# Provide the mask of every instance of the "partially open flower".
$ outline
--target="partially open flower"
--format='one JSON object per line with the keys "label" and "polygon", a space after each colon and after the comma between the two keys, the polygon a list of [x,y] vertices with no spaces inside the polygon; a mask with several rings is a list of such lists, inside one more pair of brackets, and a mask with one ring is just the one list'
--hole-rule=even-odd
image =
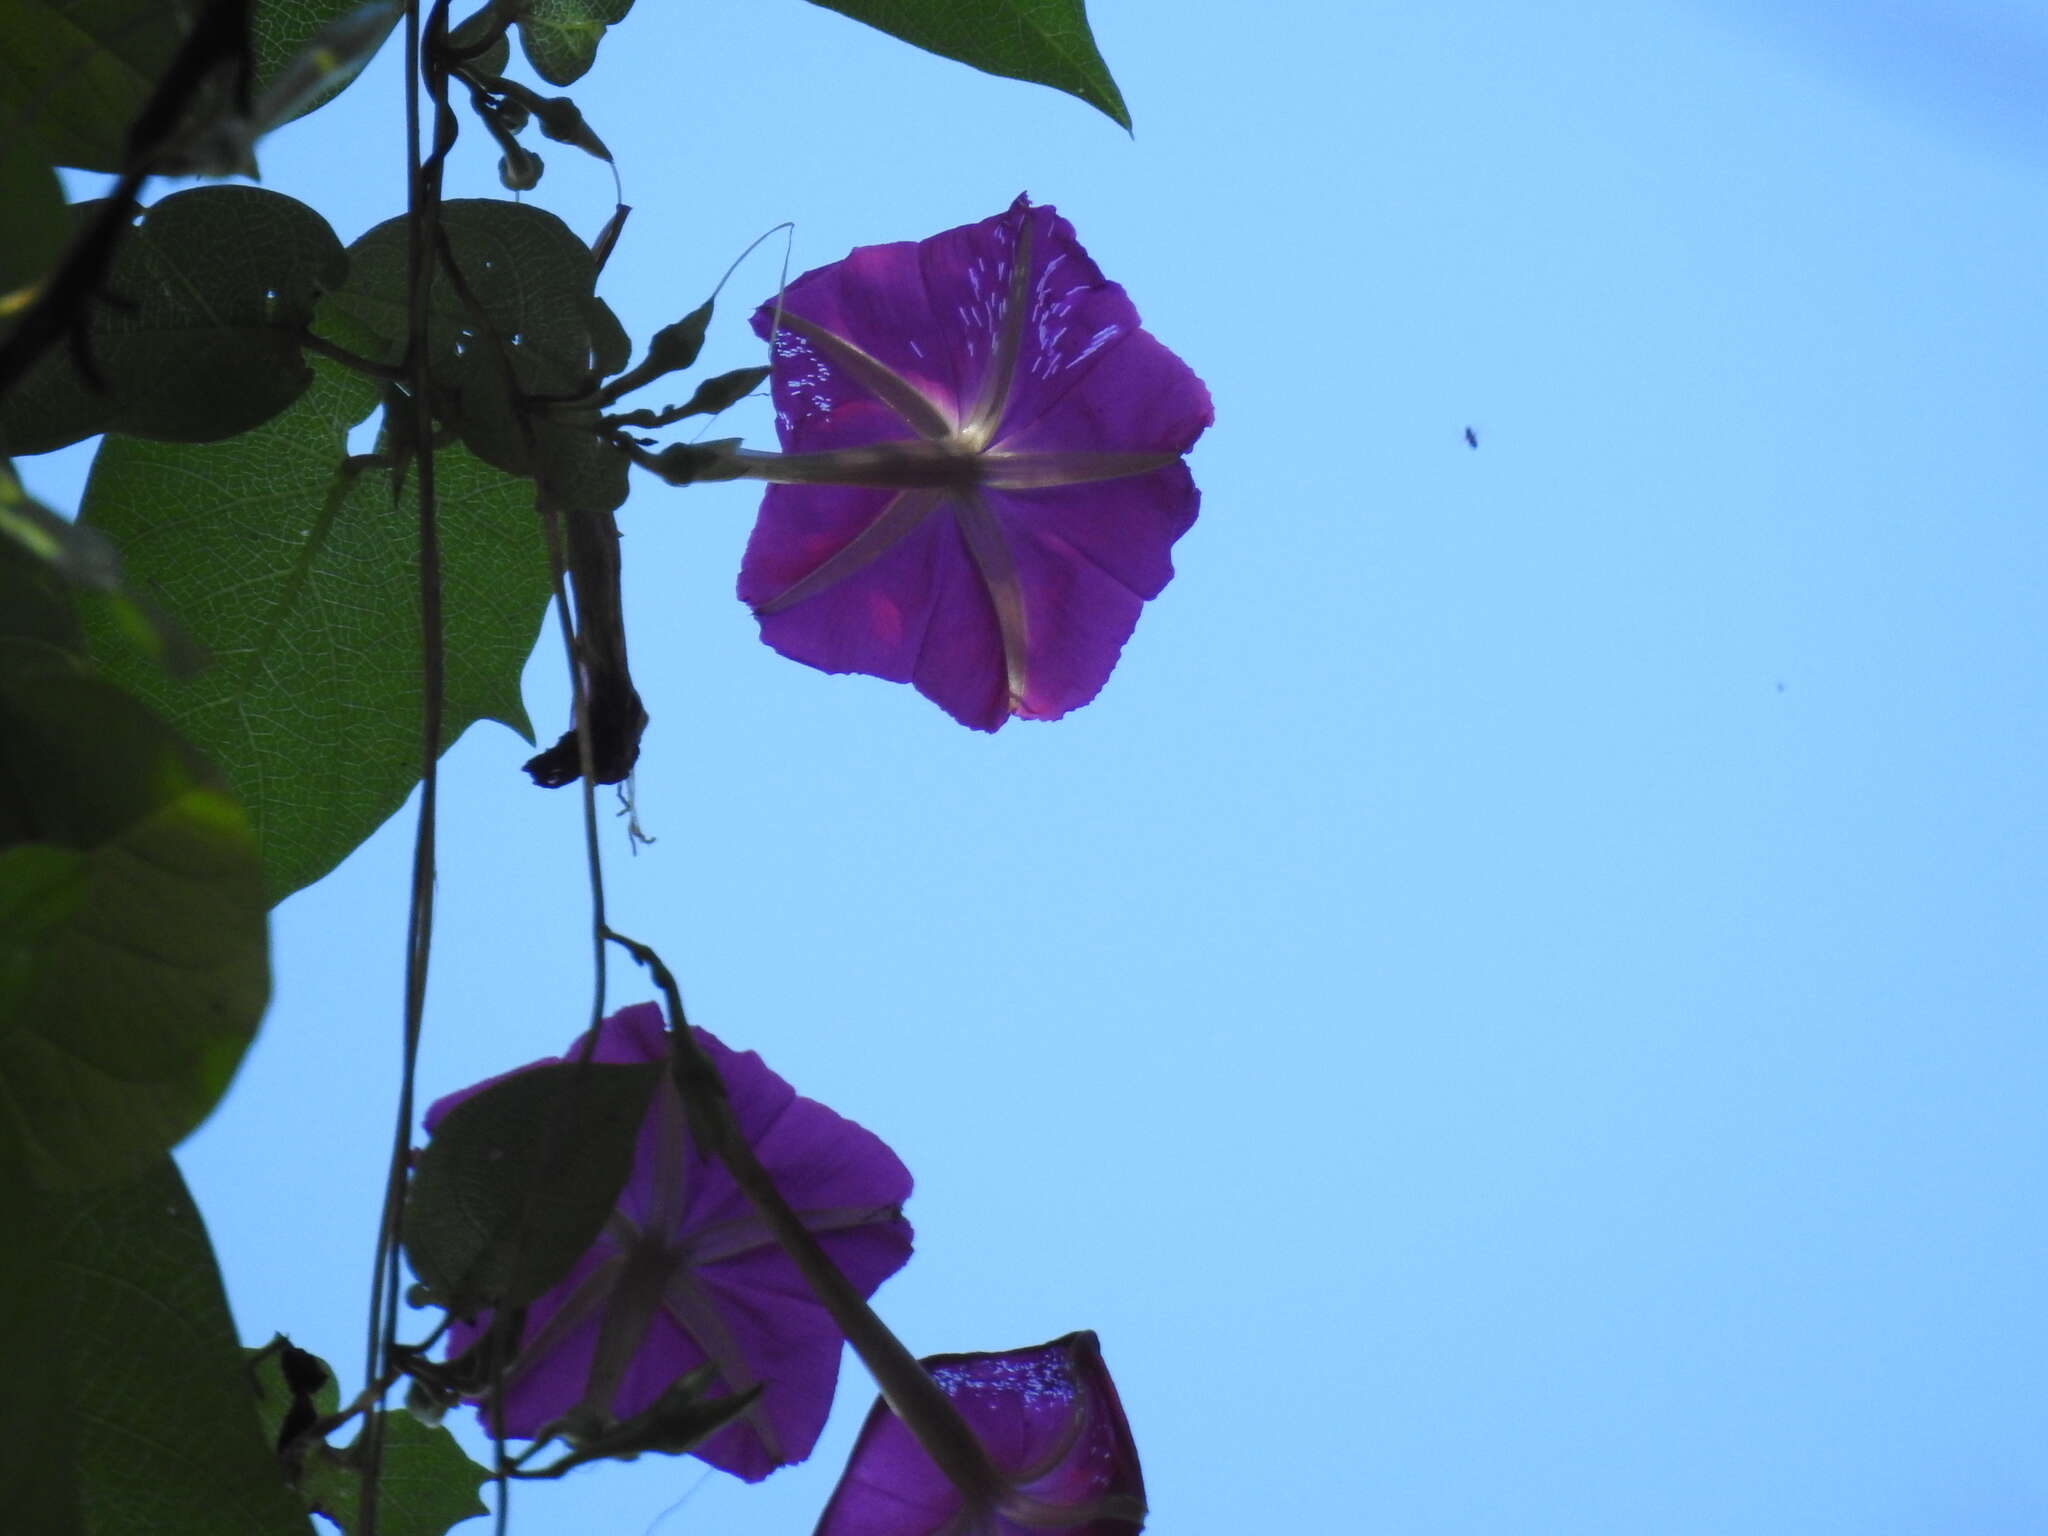
{"label": "partially open flower", "polygon": [[1127,1536],[1142,1526],[1145,1513],[1143,1480],[1128,1424],[1093,1333],[1083,1330],[1042,1346],[1003,1353],[933,1356],[921,1362],[987,1451],[1001,1485],[977,1500],[965,1494],[934,1463],[898,1417],[879,1401],[864,1425],[846,1470],[816,1530],[816,1536]]}
{"label": "partially open flower", "polygon": [[[720,1395],[762,1390],[742,1416],[695,1448],[695,1455],[751,1481],[809,1454],[828,1414],[844,1338],[721,1165],[692,1142],[677,1089],[665,1076],[652,1096],[626,1185],[597,1242],[560,1283],[531,1303],[491,1419],[509,1436],[535,1437],[566,1415],[622,1421],[649,1408],[673,1383],[703,1365],[714,1368]],[[733,1052],[701,1028],[694,1037],[720,1073],[741,1133],[798,1216],[864,1298],[908,1259],[912,1233],[899,1208],[911,1191],[911,1176],[880,1138],[793,1090],[752,1052]],[[590,1060],[603,1063],[666,1061],[669,1052],[660,1008],[645,1003],[604,1019]],[[450,1355],[466,1350],[490,1324],[489,1313],[450,1326]],[[425,1118],[430,1133],[453,1107],[502,1077],[435,1102]]]}
{"label": "partially open flower", "polygon": [[1170,547],[1194,523],[1199,496],[1182,458],[1214,417],[1207,391],[1188,366],[1144,330],[1123,288],[1104,279],[1063,218],[1020,197],[1006,213],[920,241],[866,247],[796,280],[752,322],[772,347],[772,385],[784,455],[733,453],[725,472],[770,480],[738,583],[774,649],[817,668],[910,682],[963,724],[993,732],[1011,716],[1051,720],[1092,700],[1106,681],[1145,604],[1172,578]]}

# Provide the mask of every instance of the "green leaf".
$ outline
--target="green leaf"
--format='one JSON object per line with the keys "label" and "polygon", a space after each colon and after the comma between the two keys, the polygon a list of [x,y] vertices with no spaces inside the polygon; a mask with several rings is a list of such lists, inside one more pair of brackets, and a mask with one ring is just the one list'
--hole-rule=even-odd
{"label": "green leaf", "polygon": [[6,222],[0,226],[0,322],[19,304],[57,262],[71,233],[71,220],[57,176],[37,137],[25,131],[9,133],[0,128],[0,207],[7,210]]}
{"label": "green leaf", "polygon": [[[119,643],[110,626],[88,613],[87,631],[102,666],[152,703],[223,770],[250,812],[273,901],[321,877],[398,808],[418,778],[421,705],[418,610],[416,473],[394,506],[390,469],[373,460],[347,460],[346,434],[373,406],[372,386],[316,360],[316,383],[296,405],[265,427],[218,445],[188,446],[109,438],[95,460],[80,516],[120,546],[130,579],[152,591],[216,664],[191,684],[171,684]],[[531,741],[518,683],[550,595],[547,561],[529,484],[493,470],[457,447],[436,458],[446,629],[445,746],[477,719],[497,719]]]}
{"label": "green leaf", "polygon": [[50,1201],[32,1187],[19,1166],[19,1150],[0,1122],[0,1231],[6,1234],[0,1254],[0,1358],[8,1363],[0,1378],[0,1420],[8,1429],[0,1438],[0,1486],[9,1523],[18,1529],[56,1536],[85,1536],[77,1454],[78,1417],[71,1397],[69,1361],[62,1337],[72,1306],[53,1260]]}
{"label": "green leaf", "polygon": [[142,704],[68,655],[32,640],[0,640],[0,780],[11,788],[0,822],[0,1112],[39,1187],[54,1188],[121,1179],[149,1165],[199,1123],[224,1092],[268,1000],[267,945],[261,874],[245,818],[183,742]]}
{"label": "green leaf", "polygon": [[121,168],[129,123],[138,115],[178,47],[195,8],[148,0],[0,0],[0,142],[23,130],[35,133],[55,163],[110,173]]}
{"label": "green leaf", "polygon": [[625,1065],[554,1063],[518,1072],[467,1098],[446,1113],[417,1162],[405,1213],[404,1238],[408,1259],[437,1304],[465,1318],[486,1309],[524,1305],[557,1283],[590,1247],[613,1209],[627,1177],[650,1093],[665,1070],[660,1064]]}
{"label": "green leaf", "polygon": [[0,406],[0,437],[17,453],[41,453],[103,431],[183,442],[213,441],[259,426],[292,403],[311,379],[298,341],[320,293],[339,285],[345,270],[340,242],[319,214],[291,198],[257,187],[204,187],[173,194],[147,210],[118,248],[101,298],[88,306],[85,341],[99,384],[81,372],[71,347],[53,347]]}
{"label": "green leaf", "polygon": [[0,1281],[11,1304],[0,1311],[8,1368],[0,1389],[8,1431],[0,1462],[26,1460],[29,1445],[42,1453],[30,1488],[8,1479],[7,1529],[42,1536],[310,1536],[310,1528],[262,1438],[210,1244],[183,1182],[167,1157],[134,1179],[75,1196],[29,1196],[0,1148],[0,1206],[9,1240],[0,1246]]}
{"label": "green leaf", "polygon": [[102,537],[63,518],[28,495],[9,463],[0,459],[0,541],[44,564],[65,581],[88,590],[108,592],[120,589],[120,570],[118,555]]}
{"label": "green leaf", "polygon": [[[610,511],[626,499],[628,459],[597,435],[597,409],[540,409],[538,404],[586,395],[617,352],[617,341],[594,295],[596,265],[587,247],[556,216],[530,205],[482,198],[452,201],[443,206],[443,226],[467,295],[439,271],[430,296],[430,353],[437,413],[479,458],[509,473],[535,475],[559,503],[596,511]],[[332,340],[380,363],[395,364],[406,352],[406,224],[401,217],[375,227],[349,248],[349,281],[322,304],[317,328]]]}
{"label": "green leaf", "polygon": [[0,472],[0,637],[37,640],[63,651],[83,656],[85,647],[71,590],[72,584],[63,569],[61,549],[53,548],[57,536],[45,533],[37,516],[24,513],[22,503],[68,529],[74,527],[23,495],[20,504],[9,504],[5,494],[12,480]]}
{"label": "green leaf", "polygon": [[266,129],[308,113],[337,95],[353,81],[404,13],[401,3],[373,9],[361,0],[256,0],[251,19],[251,45],[258,88],[276,107]]}
{"label": "green leaf", "polygon": [[117,552],[98,532],[61,517],[28,495],[9,463],[0,459],[0,615],[0,632],[42,640],[82,656],[86,647],[68,587],[104,605],[111,622],[137,645],[142,653],[181,677],[202,668],[205,655],[145,598],[127,589]]}
{"label": "green leaf", "polygon": [[1047,85],[1088,102],[1127,130],[1132,125],[1120,93],[1096,47],[1081,0],[862,0],[812,0],[921,48],[992,74]]}
{"label": "green leaf", "polygon": [[[489,1513],[479,1491],[491,1475],[468,1456],[448,1429],[423,1425],[406,1412],[385,1412],[376,1526],[380,1536],[437,1536],[464,1520]],[[347,1536],[358,1532],[365,1429],[346,1450],[336,1452],[322,1445],[307,1462],[299,1484],[312,1509],[334,1521]]]}
{"label": "green leaf", "polygon": [[[335,1374],[323,1359],[295,1347],[286,1335],[276,1334],[266,1347],[244,1349],[245,1372],[252,1388],[265,1441],[283,1453],[302,1436],[308,1424],[294,1424],[294,1416],[308,1410],[316,1417],[336,1413],[341,1395]],[[317,1382],[307,1381],[308,1372]]]}
{"label": "green leaf", "polygon": [[[0,0],[0,143],[28,130],[40,138],[57,164],[110,172],[123,168],[128,133],[203,6],[150,0]],[[356,0],[255,0],[250,17],[251,82],[264,129],[311,109],[340,92],[390,29],[397,16],[365,11]],[[239,106],[221,71],[195,99],[195,121],[229,117]]]}
{"label": "green leaf", "polygon": [[568,85],[581,77],[591,66],[607,26],[623,21],[634,0],[525,0],[518,23],[521,45],[530,64],[541,77],[554,85]]}
{"label": "green leaf", "polygon": [[[324,1361],[294,1348],[281,1336],[264,1349],[247,1351],[266,1439],[278,1448],[282,1469],[310,1511],[326,1516],[348,1534],[357,1531],[365,1450],[362,1430],[346,1450],[303,1435],[287,1436],[295,1403],[319,1416],[335,1412],[340,1398],[333,1372]],[[448,1430],[423,1425],[407,1413],[384,1413],[377,1518],[380,1536],[437,1536],[459,1522],[488,1512],[478,1492],[490,1475],[466,1455]],[[325,1379],[312,1393],[296,1390],[286,1367],[288,1349],[302,1380],[309,1370]]]}

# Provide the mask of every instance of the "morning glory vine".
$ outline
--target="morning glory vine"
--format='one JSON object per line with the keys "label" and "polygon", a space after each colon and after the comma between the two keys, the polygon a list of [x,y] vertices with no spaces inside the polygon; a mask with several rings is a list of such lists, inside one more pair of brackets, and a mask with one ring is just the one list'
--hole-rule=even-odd
{"label": "morning glory vine", "polygon": [[[1133,1532],[1146,1514],[1137,1449],[1096,1336],[915,1359],[872,1304],[912,1253],[911,1174],[879,1134],[798,1092],[745,1045],[693,1027],[661,956],[611,927],[599,850],[596,785],[630,783],[649,715],[630,672],[617,515],[638,468],[672,487],[751,478],[765,487],[735,586],[764,643],[803,665],[909,683],[968,728],[1058,719],[1100,695],[1199,508],[1185,457],[1214,417],[1201,379],[1153,336],[1055,209],[1023,198],[979,223],[855,251],[786,284],[752,315],[762,362],[695,381],[677,405],[633,406],[628,398],[694,370],[716,312],[709,299],[637,346],[598,292],[630,209],[587,241],[535,203],[443,197],[445,170],[478,129],[510,193],[544,183],[534,137],[612,163],[594,118],[568,96],[632,0],[492,0],[457,18],[446,0],[107,0],[50,47],[28,0],[0,0],[0,38],[44,38],[0,75],[0,157],[11,191],[0,255],[0,900],[8,969],[0,995],[0,1182],[21,1267],[18,1376],[68,1415],[10,1517],[24,1529],[302,1532],[314,1516],[355,1536],[430,1536],[483,1513],[486,1482],[507,1530],[516,1485],[638,1455],[687,1455],[751,1483],[812,1454],[850,1344],[881,1394],[817,1528],[821,1536]],[[240,1348],[205,1232],[168,1152],[219,1100],[268,1000],[267,907],[330,871],[418,786],[397,1104],[360,1383],[263,1325]],[[574,701],[569,730],[525,765],[537,785],[579,790],[590,878],[591,1010],[565,1052],[454,1090],[416,1081],[433,947],[438,755],[474,719],[527,729],[516,677],[553,605]],[[163,175],[252,176],[266,132],[331,100],[394,35],[405,60],[402,210],[348,243],[288,191],[231,184],[145,197]],[[995,0],[964,30],[945,0],[833,0],[835,9],[982,69],[1055,85],[1129,125],[1078,0]],[[102,438],[76,518],[35,502],[10,458]],[[765,384],[776,406],[778,449],[650,435],[722,411]],[[619,948],[648,973],[660,998],[611,1009],[606,955]],[[106,198],[68,207],[56,168],[113,175]],[[445,1427],[472,1412],[495,1446],[479,1467]],[[127,1290],[90,1293],[65,1277],[114,1273]],[[1057,12],[1060,49],[1021,10]]]}

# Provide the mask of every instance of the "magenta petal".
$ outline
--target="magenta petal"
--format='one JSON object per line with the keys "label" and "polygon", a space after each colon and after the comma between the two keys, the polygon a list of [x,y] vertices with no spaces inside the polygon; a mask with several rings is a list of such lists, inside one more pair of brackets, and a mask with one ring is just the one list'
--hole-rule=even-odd
{"label": "magenta petal", "polygon": [[1171,577],[1170,546],[1195,520],[1199,495],[1184,464],[1175,463],[1151,474],[1091,485],[988,493],[987,500],[1010,537],[1027,613],[1028,685],[1016,713],[1025,718],[1054,719],[1091,701],[1106,682],[1136,624],[1144,600],[1156,595]]}
{"label": "magenta petal", "polygon": [[1039,387],[1038,381],[1016,393],[993,445],[1004,452],[1107,451],[1152,450],[1185,454],[1215,418],[1209,390],[1185,363],[1147,332],[1135,329],[1083,366],[1064,368],[1058,378],[1065,388]]}
{"label": "magenta petal", "polygon": [[[528,1439],[578,1407],[624,1420],[646,1409],[677,1380],[707,1362],[717,1367],[724,1392],[764,1389],[745,1415],[696,1450],[704,1460],[752,1481],[809,1454],[830,1409],[844,1340],[720,1164],[690,1143],[679,1096],[665,1081],[654,1096],[637,1141],[634,1165],[612,1221],[567,1278],[528,1307],[519,1352],[508,1368],[498,1414],[506,1434]],[[717,1068],[743,1134],[778,1187],[865,1297],[910,1255],[912,1233],[899,1208],[912,1189],[908,1171],[878,1137],[795,1091],[751,1052],[734,1052],[701,1028],[696,1038]],[[616,1062],[665,1060],[668,1048],[659,1008],[642,1004],[603,1020],[593,1059]],[[487,1316],[450,1325],[451,1358],[482,1336]],[[439,1100],[428,1114],[430,1130],[450,1108],[488,1083]]]}
{"label": "magenta petal", "polygon": [[946,1536],[966,1530],[993,1536],[1125,1536],[1143,1524],[1143,1478],[1129,1427],[1094,1334],[1084,1330],[1039,1347],[1001,1353],[934,1356],[922,1362],[983,1445],[1007,1485],[993,1510],[966,1511],[960,1494],[883,1402],[872,1410],[814,1536]]}
{"label": "magenta petal", "polygon": [[[983,384],[1009,287],[1010,255],[1019,228],[1015,205],[1009,212],[920,241],[858,247],[842,260],[814,270],[791,282],[780,296],[780,309],[852,343],[923,393],[957,424]],[[823,363],[812,348],[777,340],[774,362],[777,404],[786,446],[795,451],[813,446],[805,438],[819,420],[836,409],[845,374]],[[754,313],[756,334],[770,337],[778,306],[771,300]]]}
{"label": "magenta petal", "polygon": [[[757,333],[771,338],[778,431],[787,452],[807,454],[800,484],[771,485],[746,552],[738,588],[774,649],[817,668],[911,682],[965,725],[993,731],[1012,715],[1051,720],[1093,699],[1110,674],[1143,606],[1172,576],[1169,548],[1193,523],[1199,499],[1184,468],[1168,461],[1186,452],[1214,417],[1207,389],[1185,364],[1143,330],[1124,290],[1105,279],[1057,212],[1019,198],[1006,213],[917,242],[858,248],[845,260],[803,275],[753,317]],[[919,438],[932,455],[888,469],[834,452]],[[776,478],[772,456],[757,461],[764,478]]]}
{"label": "magenta petal", "polygon": [[[911,682],[965,725],[993,732],[1009,716],[1003,657],[994,611],[949,505],[940,504],[911,532],[861,570],[792,608],[760,615],[762,638],[781,654],[827,672],[865,674],[897,682]],[[900,493],[831,486],[771,486],[742,569],[740,595],[759,607],[809,568],[841,548]]]}

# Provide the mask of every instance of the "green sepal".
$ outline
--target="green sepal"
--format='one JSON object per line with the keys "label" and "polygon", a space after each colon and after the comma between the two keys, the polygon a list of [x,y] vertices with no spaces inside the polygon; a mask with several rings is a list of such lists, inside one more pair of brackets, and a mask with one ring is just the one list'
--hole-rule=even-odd
{"label": "green sepal", "polygon": [[759,1384],[743,1392],[706,1396],[706,1390],[718,1385],[718,1369],[707,1364],[673,1383],[642,1412],[622,1421],[608,1419],[584,1410],[575,1410],[554,1428],[573,1447],[569,1453],[527,1475],[551,1478],[598,1459],[633,1460],[643,1454],[681,1455],[689,1452],[743,1415],[758,1399],[763,1387]]}

